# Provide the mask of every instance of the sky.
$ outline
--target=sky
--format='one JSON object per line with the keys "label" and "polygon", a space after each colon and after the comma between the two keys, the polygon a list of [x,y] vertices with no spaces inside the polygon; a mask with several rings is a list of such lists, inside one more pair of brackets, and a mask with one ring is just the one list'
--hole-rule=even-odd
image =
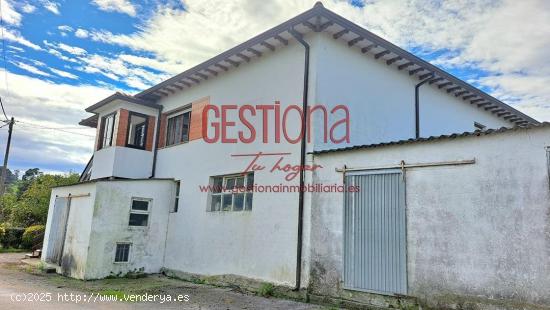
{"label": "sky", "polygon": [[[134,94],[222,52],[312,7],[316,1],[302,0],[184,0],[0,0],[2,12],[0,70],[0,94],[7,116],[16,118],[8,168],[23,170],[35,167],[50,173],[81,172],[92,153],[95,130],[77,125],[80,120],[89,116],[84,109],[116,91]],[[388,40],[474,85],[540,121],[550,121],[550,1],[540,0],[509,1],[461,0],[450,1],[416,0],[326,0],[322,3],[328,8]],[[6,125],[0,129],[0,154],[4,153],[8,130]]]}

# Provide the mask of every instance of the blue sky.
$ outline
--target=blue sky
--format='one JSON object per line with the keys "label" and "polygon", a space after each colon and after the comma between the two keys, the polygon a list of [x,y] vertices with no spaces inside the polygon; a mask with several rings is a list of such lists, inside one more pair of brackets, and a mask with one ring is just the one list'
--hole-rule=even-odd
{"label": "blue sky", "polygon": [[[7,71],[0,73],[0,92],[8,115],[17,118],[9,168],[23,170],[34,167],[53,172],[81,171],[92,153],[94,130],[77,126],[79,120],[88,116],[83,109],[116,91],[136,93],[217,54],[312,7],[315,1],[274,0],[270,1],[244,0],[211,1],[197,0],[177,1],[87,0],[2,0],[5,64]],[[550,53],[550,4],[546,1],[410,1],[386,0],[349,1],[329,0],[323,2],[326,7],[486,91],[539,120],[550,120],[550,63],[547,59]],[[7,126],[0,129],[0,142],[2,154],[7,135]]]}

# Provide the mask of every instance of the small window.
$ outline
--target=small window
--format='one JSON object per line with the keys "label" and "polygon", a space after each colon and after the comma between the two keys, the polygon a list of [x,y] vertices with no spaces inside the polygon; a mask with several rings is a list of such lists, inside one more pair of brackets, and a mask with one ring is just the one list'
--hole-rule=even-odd
{"label": "small window", "polygon": [[128,138],[126,146],[141,149],[145,149],[146,145],[147,134],[148,126],[148,116],[134,112],[130,112],[127,136]]}
{"label": "small window", "polygon": [[476,130],[481,130],[481,131],[485,130],[486,126],[480,123],[476,122],[474,122],[474,126]]}
{"label": "small window", "polygon": [[117,243],[116,247],[115,256],[115,263],[129,262],[129,255],[131,244],[132,243]]}
{"label": "small window", "polygon": [[237,212],[244,211],[252,211],[252,206],[254,177],[254,173],[249,173],[245,175],[234,175],[211,177],[211,193],[209,211],[233,211]]}
{"label": "small window", "polygon": [[112,146],[114,130],[114,126],[116,113],[112,113],[103,117],[101,122],[100,137],[101,137],[99,149],[107,147]]}
{"label": "small window", "polygon": [[180,181],[177,181],[176,183],[176,187],[175,200],[172,212],[174,212],[174,213],[178,211],[179,200],[180,190]]}
{"label": "small window", "polygon": [[144,227],[148,226],[149,211],[151,199],[133,198],[132,201],[129,220],[129,226],[139,226]]}
{"label": "small window", "polygon": [[188,142],[189,140],[190,121],[191,117],[191,111],[187,111],[183,113],[178,115],[168,118],[167,127],[166,146],[171,145]]}

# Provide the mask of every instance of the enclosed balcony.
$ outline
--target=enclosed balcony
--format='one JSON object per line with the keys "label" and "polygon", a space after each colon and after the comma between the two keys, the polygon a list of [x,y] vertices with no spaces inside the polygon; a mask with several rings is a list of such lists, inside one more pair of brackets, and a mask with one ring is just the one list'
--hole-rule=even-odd
{"label": "enclosed balcony", "polygon": [[92,117],[81,122],[81,124],[96,128],[96,138],[93,158],[87,169],[89,179],[118,178],[138,179],[151,177],[153,164],[154,152],[153,148],[156,130],[156,121],[158,117],[159,105],[138,99],[127,95],[116,93],[86,110],[96,114]]}

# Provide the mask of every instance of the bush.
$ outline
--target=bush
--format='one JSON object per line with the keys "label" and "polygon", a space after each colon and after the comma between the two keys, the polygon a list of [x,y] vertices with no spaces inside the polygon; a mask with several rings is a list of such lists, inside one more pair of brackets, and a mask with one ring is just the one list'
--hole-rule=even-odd
{"label": "bush", "polygon": [[3,232],[0,236],[0,244],[5,248],[19,248],[21,245],[22,241],[22,237],[25,230],[24,228],[8,227],[2,227]]}
{"label": "bush", "polygon": [[3,225],[0,224],[0,247],[2,243],[3,238],[4,240],[5,232],[5,227],[4,229]]}
{"label": "bush", "polygon": [[25,248],[29,249],[43,241],[45,226],[43,225],[35,225],[27,227],[22,235],[22,242],[21,244],[23,248]]}
{"label": "bush", "polygon": [[262,283],[258,291],[258,294],[261,296],[266,297],[273,296],[275,287],[270,283]]}

